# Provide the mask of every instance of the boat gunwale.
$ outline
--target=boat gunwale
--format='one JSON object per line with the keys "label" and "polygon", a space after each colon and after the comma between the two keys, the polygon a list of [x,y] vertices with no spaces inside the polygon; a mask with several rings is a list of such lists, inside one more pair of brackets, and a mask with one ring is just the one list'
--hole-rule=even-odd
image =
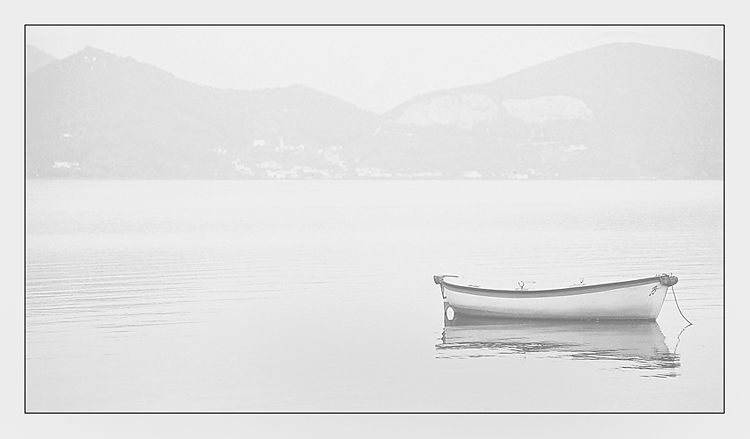
{"label": "boat gunwale", "polygon": [[531,289],[518,289],[514,290],[486,288],[477,286],[461,285],[453,283],[444,278],[440,280],[445,287],[456,292],[486,296],[491,297],[503,297],[526,298],[567,296],[596,293],[636,286],[647,285],[653,283],[658,283],[663,284],[661,280],[661,276],[657,275],[652,277],[630,280],[588,285],[574,285],[569,287],[533,290]]}

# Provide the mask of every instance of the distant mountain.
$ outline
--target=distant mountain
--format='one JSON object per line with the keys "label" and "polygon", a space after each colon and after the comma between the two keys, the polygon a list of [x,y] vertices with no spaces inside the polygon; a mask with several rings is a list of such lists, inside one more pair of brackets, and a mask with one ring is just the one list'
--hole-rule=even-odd
{"label": "distant mountain", "polygon": [[436,91],[408,101],[381,116],[303,86],[253,91],[224,90],[189,83],[153,66],[88,47],[70,57],[53,62],[27,75],[26,102],[26,177],[163,178],[411,178],[620,179],[723,179],[723,66],[720,61],[690,52],[628,43],[614,43],[568,55],[487,83]]}
{"label": "distant mountain", "polygon": [[37,48],[33,46],[26,44],[26,74],[33,72],[46,65],[55,61],[56,61],[56,58]]}
{"label": "distant mountain", "polygon": [[362,142],[357,153],[367,162],[390,173],[419,172],[430,175],[494,178],[723,179],[723,66],[719,60],[689,52],[629,43],[613,43],[572,54],[518,72],[489,83],[438,91],[410,100],[387,113],[378,133]]}
{"label": "distant mountain", "polygon": [[225,90],[196,85],[150,65],[88,47],[83,50],[28,76],[26,94],[26,142],[27,176],[50,177],[58,176],[116,178],[202,178],[265,177],[274,172],[298,165],[297,175],[308,177],[331,176],[341,168],[335,149],[375,125],[378,116],[333,97],[302,86],[255,91]]}

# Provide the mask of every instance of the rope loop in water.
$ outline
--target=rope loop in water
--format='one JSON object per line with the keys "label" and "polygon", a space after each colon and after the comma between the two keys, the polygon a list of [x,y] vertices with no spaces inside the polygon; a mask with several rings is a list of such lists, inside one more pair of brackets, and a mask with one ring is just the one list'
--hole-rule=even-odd
{"label": "rope loop in water", "polygon": [[688,326],[692,325],[692,322],[689,321],[682,312],[679,306],[675,292],[674,285],[671,286],[673,296],[675,300],[675,303],[679,312],[683,318],[688,324]]}

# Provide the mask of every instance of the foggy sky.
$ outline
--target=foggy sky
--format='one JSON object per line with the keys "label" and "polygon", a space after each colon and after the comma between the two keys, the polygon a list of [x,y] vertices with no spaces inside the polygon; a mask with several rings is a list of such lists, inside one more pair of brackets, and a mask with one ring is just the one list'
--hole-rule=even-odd
{"label": "foggy sky", "polygon": [[49,26],[26,26],[26,42],[58,58],[63,58],[90,46],[157,66],[191,82],[217,87],[252,90],[301,84],[332,95],[365,109],[382,113],[415,96],[436,90],[491,81],[514,72],[569,53],[615,41],[626,41],[687,50],[721,59],[723,49],[722,26],[613,26],[355,26],[335,27],[313,26],[83,26],[75,27]]}

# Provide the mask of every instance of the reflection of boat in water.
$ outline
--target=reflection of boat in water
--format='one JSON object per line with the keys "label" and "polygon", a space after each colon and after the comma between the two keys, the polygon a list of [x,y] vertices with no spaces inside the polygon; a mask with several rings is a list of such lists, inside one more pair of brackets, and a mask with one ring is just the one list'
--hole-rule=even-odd
{"label": "reflection of boat in water", "polygon": [[449,319],[455,314],[490,316],[507,318],[592,320],[655,320],[660,313],[668,288],[676,284],[678,280],[676,276],[664,274],[651,277],[615,282],[588,285],[583,283],[562,288],[529,289],[521,281],[515,289],[502,289],[471,284],[455,276],[433,276],[434,282],[439,285],[444,299],[448,304],[445,310]]}
{"label": "reflection of boat in water", "polygon": [[676,376],[675,371],[680,366],[678,354],[670,353],[658,323],[650,321],[567,321],[510,319],[502,320],[462,316],[452,322],[446,319],[441,342],[435,346],[440,358],[496,357],[510,355],[544,354],[560,358],[613,361],[618,369],[652,370],[660,377]]}

